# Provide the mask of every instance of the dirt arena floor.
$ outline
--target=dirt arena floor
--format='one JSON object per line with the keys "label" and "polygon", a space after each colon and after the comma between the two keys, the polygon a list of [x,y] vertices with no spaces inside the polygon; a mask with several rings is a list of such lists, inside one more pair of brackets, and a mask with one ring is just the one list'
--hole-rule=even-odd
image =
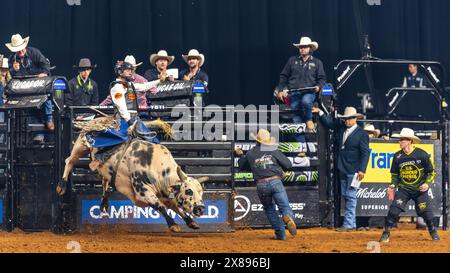
{"label": "dirt arena floor", "polygon": [[[272,240],[273,234],[271,230],[239,230],[232,233],[222,234],[171,234],[167,233],[153,234],[140,234],[116,233],[59,235],[48,232],[28,233],[18,230],[11,232],[0,232],[0,253],[65,253],[75,251],[85,253],[106,253],[110,252],[123,253],[131,253],[135,252],[144,253],[191,253],[195,252],[204,253],[330,253],[369,253],[377,250],[377,244],[370,248],[371,242],[378,241],[382,230],[362,231],[339,233],[331,229],[319,228],[312,229],[299,229],[297,237],[290,237],[285,241]],[[381,245],[379,249],[382,253],[435,252],[450,253],[450,231],[440,232],[441,242],[432,242],[427,232],[415,230],[415,225],[405,224],[392,231],[390,243]]]}

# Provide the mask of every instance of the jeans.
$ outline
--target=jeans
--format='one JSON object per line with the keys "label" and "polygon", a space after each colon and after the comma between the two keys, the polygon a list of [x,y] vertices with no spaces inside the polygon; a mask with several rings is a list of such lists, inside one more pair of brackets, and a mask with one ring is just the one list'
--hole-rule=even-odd
{"label": "jeans", "polygon": [[307,121],[312,121],[312,111],[313,103],[316,98],[316,94],[314,93],[303,93],[305,94],[300,94],[292,95],[290,99],[290,102],[291,110],[296,110],[297,113],[294,114],[293,121],[295,123],[304,123]]}
{"label": "jeans", "polygon": [[[53,106],[52,101],[48,99],[45,102],[41,107],[41,109],[34,112],[32,116],[30,118],[30,122],[36,124],[44,122],[45,123],[53,122]],[[45,134],[41,133],[38,133],[33,136],[36,138],[43,138]]]}
{"label": "jeans", "polygon": [[358,189],[351,186],[352,181],[355,174],[346,174],[340,173],[341,193],[342,197],[345,201],[344,220],[342,227],[351,229],[356,228],[356,212],[357,198],[356,196]]}
{"label": "jeans", "polygon": [[[280,217],[280,212],[282,216],[289,215],[293,220],[293,214],[292,210],[289,205],[287,194],[281,180],[278,179],[264,182],[257,182],[257,192],[267,217],[270,223],[274,229],[276,238],[281,240],[285,238],[285,224]],[[276,211],[275,205],[278,205],[279,212]]]}

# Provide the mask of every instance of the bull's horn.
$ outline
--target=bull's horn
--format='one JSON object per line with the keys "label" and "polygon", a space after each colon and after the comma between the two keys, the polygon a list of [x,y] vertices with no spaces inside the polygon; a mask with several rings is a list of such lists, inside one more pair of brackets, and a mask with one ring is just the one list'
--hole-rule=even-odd
{"label": "bull's horn", "polygon": [[181,181],[183,181],[183,182],[187,181],[188,177],[182,170],[180,166],[178,166],[177,169],[177,173]]}
{"label": "bull's horn", "polygon": [[208,177],[204,176],[206,177],[201,177],[197,178],[197,180],[199,183],[203,183],[208,181],[209,179],[209,177]]}

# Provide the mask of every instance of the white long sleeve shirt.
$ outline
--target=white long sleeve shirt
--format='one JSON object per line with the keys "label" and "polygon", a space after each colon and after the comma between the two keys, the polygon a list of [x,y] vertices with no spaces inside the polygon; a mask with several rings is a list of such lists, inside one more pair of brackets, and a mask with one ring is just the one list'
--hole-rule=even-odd
{"label": "white long sleeve shirt", "polygon": [[[136,113],[136,111],[128,110],[126,102],[125,97],[127,90],[122,83],[117,83],[110,89],[110,94],[113,102],[115,106],[118,110],[121,117],[128,121],[131,119],[131,113]],[[160,82],[160,80],[157,80],[149,82],[143,83],[138,83],[134,84],[136,91],[141,92],[145,92],[157,86]],[[121,81],[118,78],[117,81]]]}

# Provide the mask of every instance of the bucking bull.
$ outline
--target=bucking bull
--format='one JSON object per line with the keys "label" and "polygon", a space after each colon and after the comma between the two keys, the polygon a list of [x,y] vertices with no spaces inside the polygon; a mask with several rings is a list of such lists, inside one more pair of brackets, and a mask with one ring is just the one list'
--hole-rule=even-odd
{"label": "bucking bull", "polygon": [[[74,145],[70,155],[65,161],[65,167],[63,176],[57,187],[57,193],[61,196],[65,193],[69,176],[79,158],[91,152],[91,160],[90,167],[92,171],[97,171],[102,180],[103,192],[100,208],[102,212],[108,212],[108,190],[111,184],[121,193],[131,200],[136,206],[143,207],[149,206],[160,213],[166,220],[170,230],[177,233],[182,230],[168,214],[166,210],[171,209],[179,215],[186,222],[187,226],[193,229],[199,229],[199,225],[190,216],[200,217],[204,213],[205,209],[202,198],[203,190],[202,183],[208,180],[207,176],[196,179],[187,176],[175,161],[170,152],[165,146],[148,142],[137,138],[131,138],[126,142],[113,148],[108,157],[102,162],[95,160],[96,149],[91,149],[86,139],[86,134],[89,126],[85,126]],[[146,126],[160,127],[164,129],[171,126],[159,120],[146,122]],[[92,121],[99,121],[106,118],[98,118]],[[164,130],[168,134],[172,134],[168,130]]]}

